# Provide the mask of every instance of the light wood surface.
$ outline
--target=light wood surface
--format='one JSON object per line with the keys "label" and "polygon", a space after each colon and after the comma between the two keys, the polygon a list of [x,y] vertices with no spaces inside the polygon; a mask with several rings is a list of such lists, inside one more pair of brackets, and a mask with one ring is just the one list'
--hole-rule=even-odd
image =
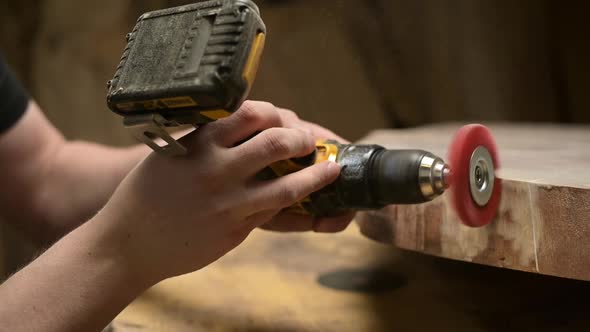
{"label": "light wood surface", "polygon": [[[514,125],[503,124],[490,126],[498,144],[502,167],[498,174],[503,182],[502,199],[496,218],[491,224],[481,228],[470,228],[461,224],[451,207],[448,193],[427,204],[407,206],[391,206],[379,211],[360,214],[358,219],[364,234],[379,241],[407,249],[448,258],[575,279],[590,280],[590,171],[590,127],[585,126],[545,125]],[[377,143],[390,148],[423,148],[444,157],[449,143],[459,125],[451,124],[425,127],[413,130],[385,130],[372,132],[363,142]]]}
{"label": "light wood surface", "polygon": [[304,234],[277,234],[257,230],[237,249],[210,266],[198,272],[163,282],[148,291],[122,313],[116,320],[114,332],[135,331],[258,331],[319,331],[323,332],[394,331],[585,331],[590,325],[589,309],[590,283],[465,263],[404,251],[372,241],[361,235],[356,224],[343,233],[334,235]]}

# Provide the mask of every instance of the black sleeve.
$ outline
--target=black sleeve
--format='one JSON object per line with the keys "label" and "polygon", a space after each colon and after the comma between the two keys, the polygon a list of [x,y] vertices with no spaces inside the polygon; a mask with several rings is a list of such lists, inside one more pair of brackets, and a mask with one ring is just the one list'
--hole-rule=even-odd
{"label": "black sleeve", "polygon": [[17,79],[0,54],[0,134],[1,134],[14,125],[24,113],[27,107],[29,97],[26,91]]}

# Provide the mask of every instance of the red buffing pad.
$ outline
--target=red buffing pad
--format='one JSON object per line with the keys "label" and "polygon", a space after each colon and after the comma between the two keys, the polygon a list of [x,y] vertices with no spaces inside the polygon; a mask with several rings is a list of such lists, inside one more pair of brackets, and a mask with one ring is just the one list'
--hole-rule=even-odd
{"label": "red buffing pad", "polygon": [[496,214],[500,202],[501,194],[501,181],[495,176],[493,189],[490,199],[485,205],[481,206],[475,202],[471,194],[470,179],[470,164],[473,153],[477,148],[481,146],[487,149],[492,159],[494,171],[499,168],[499,160],[498,153],[494,138],[488,128],[482,125],[477,124],[473,124],[462,127],[456,134],[450,146],[448,160],[451,172],[449,181],[451,193],[451,200],[457,214],[465,225],[473,227],[478,227],[486,225],[490,223]]}

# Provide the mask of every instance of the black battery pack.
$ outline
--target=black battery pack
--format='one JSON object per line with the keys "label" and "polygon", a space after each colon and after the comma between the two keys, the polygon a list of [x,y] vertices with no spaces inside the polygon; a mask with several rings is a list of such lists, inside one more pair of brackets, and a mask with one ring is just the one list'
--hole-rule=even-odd
{"label": "black battery pack", "polygon": [[264,46],[266,31],[257,6],[250,0],[217,0],[200,2],[188,5],[145,13],[138,20],[132,32],[127,35],[127,43],[113,79],[108,82],[107,104],[111,110],[127,118],[149,114],[156,114],[171,123],[199,125],[227,116],[237,109],[246,98],[253,83]]}

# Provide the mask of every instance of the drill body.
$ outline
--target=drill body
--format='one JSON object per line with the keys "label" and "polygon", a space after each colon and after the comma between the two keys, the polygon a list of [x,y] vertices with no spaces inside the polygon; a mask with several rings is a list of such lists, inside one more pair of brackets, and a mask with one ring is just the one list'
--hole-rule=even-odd
{"label": "drill body", "polygon": [[317,163],[329,160],[336,162],[341,165],[341,173],[339,177],[334,183],[310,196],[289,209],[290,212],[310,214],[317,216],[334,216],[350,210],[370,210],[379,209],[391,204],[417,204],[429,201],[443,193],[447,186],[448,167],[441,159],[430,153],[422,150],[390,150],[378,145],[341,144],[334,141],[319,141],[316,150],[312,155],[302,158],[278,162],[259,174],[259,178],[267,179],[288,174]]}

